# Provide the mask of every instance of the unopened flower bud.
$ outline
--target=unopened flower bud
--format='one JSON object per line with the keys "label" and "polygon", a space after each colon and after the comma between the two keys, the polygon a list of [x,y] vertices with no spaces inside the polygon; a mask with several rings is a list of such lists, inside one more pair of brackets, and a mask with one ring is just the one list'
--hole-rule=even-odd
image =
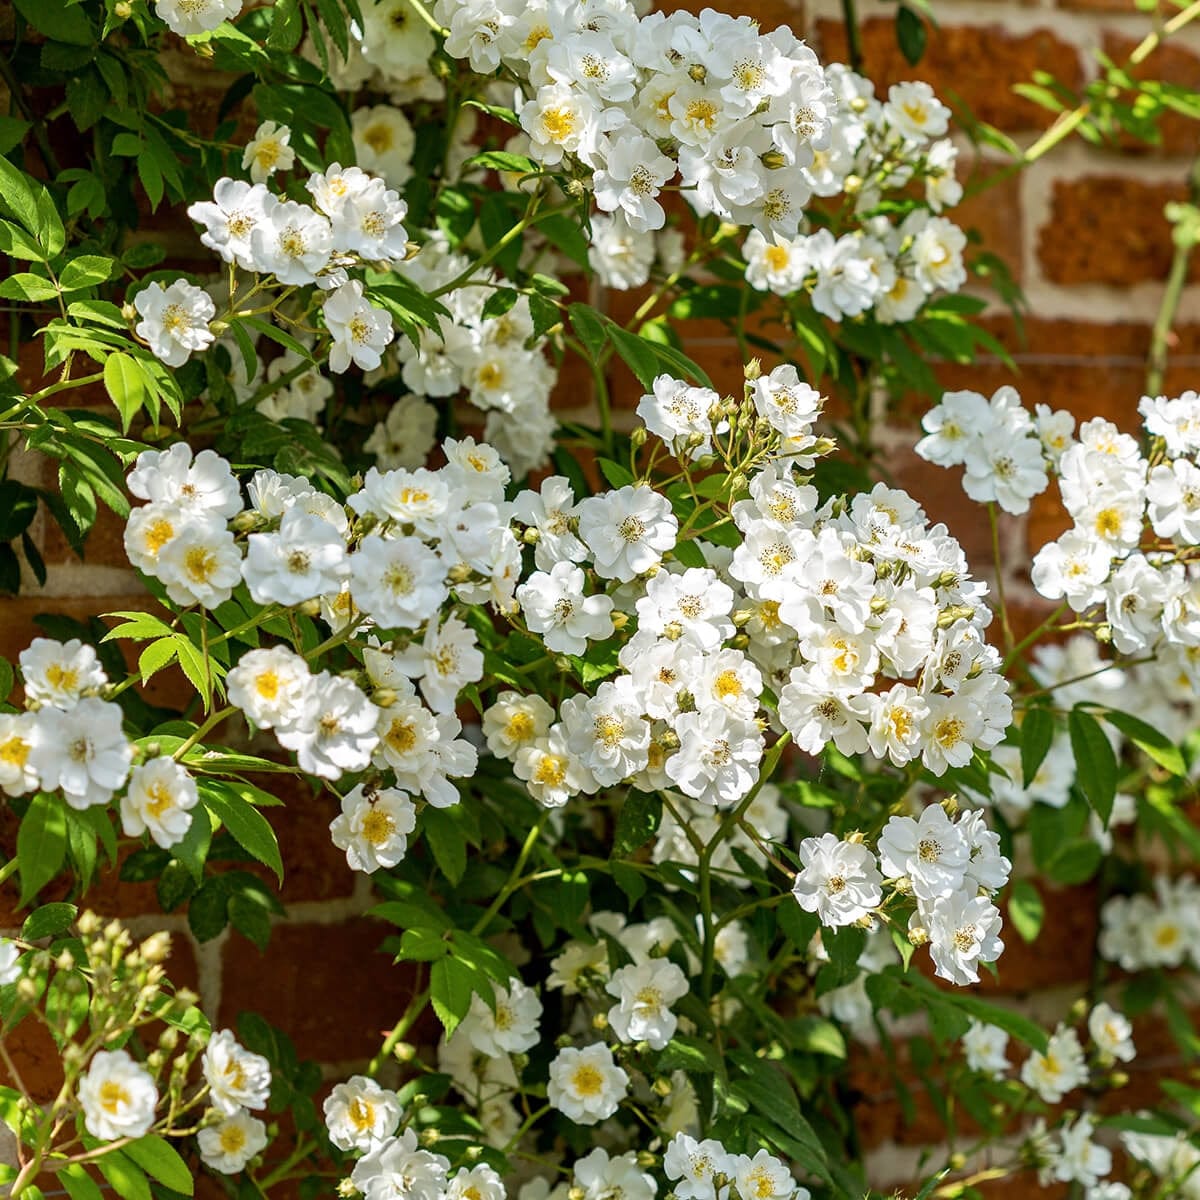
{"label": "unopened flower bud", "polygon": [[753,382],[762,376],[762,364],[760,359],[756,358],[752,358],[744,365],[744,376],[747,382]]}
{"label": "unopened flower bud", "polygon": [[360,1194],[352,1181],[348,1178],[341,1179],[337,1186],[337,1194],[345,1200],[352,1200]]}
{"label": "unopened flower bud", "polygon": [[522,541],[528,545],[536,545],[541,539],[541,531],[534,526],[530,526],[525,529],[522,535]]}
{"label": "unopened flower bud", "polygon": [[392,1052],[395,1058],[399,1063],[406,1064],[412,1061],[416,1056],[416,1047],[410,1043],[404,1042],[398,1042]]}
{"label": "unopened flower bud", "polygon": [[165,931],[159,931],[149,937],[142,942],[139,948],[141,955],[146,962],[153,964],[158,964],[164,961],[171,955],[171,935]]}
{"label": "unopened flower bud", "polygon": [[260,513],[253,510],[245,510],[234,517],[231,523],[232,528],[235,533],[243,533],[252,531],[264,523]]}
{"label": "unopened flower bud", "polygon": [[958,812],[959,806],[957,795],[949,795],[941,800],[941,805],[948,816],[952,817]]}
{"label": "unopened flower bud", "polygon": [[921,926],[917,926],[909,929],[907,936],[911,945],[918,947],[925,945],[930,940],[930,936],[927,930]]}
{"label": "unopened flower bud", "polygon": [[321,607],[319,599],[314,598],[305,601],[298,606],[298,612],[307,617],[316,617],[320,615]]}
{"label": "unopened flower bud", "polygon": [[637,1153],[637,1165],[643,1169],[648,1169],[657,1165],[658,1161],[658,1156],[647,1150],[639,1150]]}
{"label": "unopened flower bud", "polygon": [[653,1091],[660,1097],[665,1098],[670,1095],[673,1089],[673,1085],[669,1079],[665,1077],[660,1076],[655,1078],[652,1084]]}
{"label": "unopened flower bud", "polygon": [[606,1013],[602,1012],[597,1012],[592,1019],[592,1025],[595,1030],[600,1031],[604,1031],[608,1026],[608,1019]]}
{"label": "unopened flower bud", "polygon": [[694,82],[703,83],[707,76],[707,69],[701,64],[694,64],[688,70],[688,75]]}
{"label": "unopened flower bud", "polygon": [[646,443],[648,436],[648,430],[643,426],[639,426],[630,433],[630,440],[634,450],[639,449]]}
{"label": "unopened flower bud", "polygon": [[628,625],[629,619],[629,615],[623,612],[613,611],[610,618],[615,631],[623,630]]}
{"label": "unopened flower bud", "polygon": [[772,149],[761,155],[760,160],[765,168],[769,170],[774,170],[779,169],[787,165],[787,159],[781,152],[776,149]]}
{"label": "unopened flower bud", "polygon": [[396,702],[398,695],[396,691],[391,688],[382,687],[373,691],[370,698],[374,704],[381,708],[387,708],[392,706]]}
{"label": "unopened flower bud", "polygon": [[131,302],[126,302],[121,309],[121,314],[124,320],[132,324],[139,316],[138,310]]}
{"label": "unopened flower bud", "polygon": [[121,20],[127,20],[132,14],[132,5],[126,0],[120,0],[114,5],[113,12],[116,17]]}

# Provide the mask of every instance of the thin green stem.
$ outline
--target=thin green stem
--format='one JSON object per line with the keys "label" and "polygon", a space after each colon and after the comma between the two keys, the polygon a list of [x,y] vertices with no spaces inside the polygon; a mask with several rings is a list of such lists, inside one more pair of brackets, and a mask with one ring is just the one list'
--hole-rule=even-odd
{"label": "thin green stem", "polygon": [[187,740],[179,747],[175,751],[172,756],[176,761],[181,761],[184,756],[210,732],[230,716],[239,710],[234,706],[228,706],[222,709],[214,711],[203,724],[199,726]]}

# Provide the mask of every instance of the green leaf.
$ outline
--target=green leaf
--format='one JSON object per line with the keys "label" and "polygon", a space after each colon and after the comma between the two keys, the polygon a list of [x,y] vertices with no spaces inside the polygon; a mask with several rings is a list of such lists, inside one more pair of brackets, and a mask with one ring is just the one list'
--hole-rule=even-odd
{"label": "green leaf", "polygon": [[439,809],[430,807],[422,814],[422,827],[425,837],[440,870],[453,885],[461,881],[466,868],[466,839],[460,824],[450,815],[452,810]]}
{"label": "green leaf", "polygon": [[224,781],[202,780],[199,785],[204,803],[212,815],[219,819],[237,842],[257,860],[272,869],[281,882],[283,877],[283,866],[276,834],[265,818],[245,797],[234,784]]}
{"label": "green leaf", "polygon": [[657,831],[662,815],[662,803],[657,794],[631,790],[620,810],[613,839],[612,857],[628,857],[648,841]]}
{"label": "green leaf", "polygon": [[1113,807],[1117,781],[1117,762],[1109,741],[1098,721],[1081,708],[1072,708],[1068,718],[1068,728],[1076,764],[1076,781],[1084,795],[1102,821],[1106,826]]}
{"label": "green leaf", "polygon": [[142,1169],[121,1151],[112,1151],[96,1159],[96,1165],[115,1193],[122,1200],[152,1200],[151,1188]]}
{"label": "green leaf", "polygon": [[1052,744],[1056,728],[1055,719],[1048,709],[1041,707],[1032,707],[1025,712],[1020,727],[1020,747],[1023,784],[1026,789],[1031,785]]}
{"label": "green leaf", "polygon": [[114,259],[97,255],[81,255],[68,262],[60,274],[61,291],[70,292],[93,286],[107,280],[111,277],[115,264]]}
{"label": "green leaf", "polygon": [[731,1081],[731,1091],[745,1099],[749,1105],[786,1133],[795,1143],[800,1165],[828,1182],[830,1177],[824,1148],[812,1127],[802,1114],[794,1092],[783,1074],[765,1062],[740,1051],[733,1057],[744,1074],[742,1078]]}
{"label": "green leaf", "polygon": [[24,905],[58,873],[64,861],[67,843],[65,809],[58,795],[43,792],[36,795],[21,822],[17,836],[17,855],[21,877],[20,900]]}
{"label": "green leaf", "polygon": [[303,32],[303,25],[300,8],[299,0],[276,0],[271,29],[266,42],[268,48],[292,52],[299,43]]}
{"label": "green leaf", "polygon": [[31,913],[22,926],[21,937],[29,942],[56,935],[67,929],[73,921],[78,910],[75,905],[64,902],[56,902],[41,907]]}
{"label": "green leaf", "polygon": [[434,1010],[446,1031],[446,1036],[450,1037],[470,1008],[471,998],[479,982],[478,971],[455,958],[445,957],[434,962],[431,969],[430,996]]}
{"label": "green leaf", "polygon": [[1019,935],[1027,942],[1035,942],[1042,926],[1045,912],[1043,900],[1037,888],[1028,880],[1019,880],[1013,883],[1008,900],[1008,914]]}
{"label": "green leaf", "polygon": [[489,150],[473,156],[464,166],[479,166],[503,172],[525,175],[538,174],[542,170],[534,160],[526,156],[505,151]]}
{"label": "green leaf", "polygon": [[37,303],[55,298],[59,294],[59,290],[52,281],[29,272],[17,272],[4,279],[0,284],[0,298]]}
{"label": "green leaf", "polygon": [[1103,717],[1163,768],[1175,776],[1183,777],[1187,776],[1187,767],[1180,749],[1161,732],[1140,719],[1120,711],[1108,709],[1103,711]]}
{"label": "green leaf", "polygon": [[572,328],[583,344],[592,362],[598,362],[609,339],[603,318],[590,306],[580,303],[573,303],[567,310]]}
{"label": "green leaf", "polygon": [[202,882],[204,870],[212,838],[212,826],[208,811],[202,804],[192,808],[192,818],[187,831],[183,838],[170,848],[170,853],[188,870],[197,887]]}
{"label": "green leaf", "polygon": [[923,56],[927,41],[927,32],[924,23],[918,14],[908,7],[901,4],[896,13],[896,30],[897,42],[905,58],[911,66],[916,66]]}
{"label": "green leaf", "polygon": [[82,4],[68,4],[66,0],[13,0],[14,6],[25,20],[41,33],[51,40],[80,46],[90,46],[96,40],[94,31]]}
{"label": "green leaf", "polygon": [[105,387],[121,417],[123,432],[127,432],[133,419],[143,406],[146,399],[146,387],[145,378],[139,363],[131,355],[118,351],[109,355],[105,362],[103,371]]}
{"label": "green leaf", "polygon": [[175,1191],[189,1196],[194,1194],[194,1181],[191,1171],[176,1150],[163,1138],[156,1135],[147,1135],[124,1146],[123,1152],[150,1176]]}
{"label": "green leaf", "polygon": [[614,488],[620,489],[634,483],[635,477],[629,470],[617,462],[601,457],[598,461],[600,469],[608,483]]}
{"label": "green leaf", "polygon": [[62,1184],[71,1200],[105,1200],[103,1191],[80,1164],[72,1164],[57,1173],[57,1178]]}
{"label": "green leaf", "polygon": [[[25,231],[11,221],[0,221],[0,252],[10,256],[30,261],[41,262],[47,261],[48,255],[38,244],[33,235]],[[0,193],[3,189],[3,180],[0,178]],[[6,159],[0,158],[0,163],[6,163]]]}

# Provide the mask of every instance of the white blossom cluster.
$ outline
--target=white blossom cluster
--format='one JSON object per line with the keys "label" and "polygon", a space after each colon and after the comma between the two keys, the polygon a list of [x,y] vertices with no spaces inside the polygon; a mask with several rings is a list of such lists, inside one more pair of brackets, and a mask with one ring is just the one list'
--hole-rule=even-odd
{"label": "white blossom cluster", "polygon": [[916,454],[941,467],[964,466],[963,488],[978,503],[995,503],[1006,512],[1019,515],[1028,511],[1030,501],[1048,487],[1050,471],[1073,441],[1074,418],[1068,411],[1053,411],[1039,404],[1034,417],[1025,409],[1015,388],[1003,385],[989,398],[968,390],[944,393],[940,403],[921,419],[926,435],[915,445]]}
{"label": "white blossom cluster", "polygon": [[[1198,1200],[1200,1196],[1200,1150],[1193,1143],[1185,1130],[1173,1135],[1126,1131],[1121,1131],[1120,1140],[1127,1155],[1149,1170],[1157,1179],[1157,1188],[1162,1194],[1186,1200]],[[1098,1200],[1130,1200],[1131,1193],[1127,1187],[1123,1191],[1096,1198]]]}
{"label": "white blossom cluster", "polygon": [[[481,270],[472,275],[470,284],[453,290],[441,298],[451,318],[440,317],[438,331],[422,329],[418,348],[405,339],[396,344],[396,352],[404,385],[417,396],[444,400],[464,392],[467,399],[488,416],[483,434],[519,477],[546,461],[554,445],[557,424],[549,409],[550,395],[558,376],[539,341],[533,342],[534,325],[527,296],[521,295],[504,314],[485,316],[484,305],[502,281],[494,272]],[[434,292],[470,271],[471,258],[451,250],[443,234],[433,233],[416,257],[402,266],[399,271],[427,292]]]}
{"label": "white blossom cluster", "polygon": [[[188,215],[205,229],[200,240],[227,263],[294,288],[314,284],[327,293],[321,308],[330,339],[329,366],[334,373],[344,373],[352,362],[366,371],[377,367],[394,334],[391,315],[367,301],[361,281],[349,278],[347,268],[370,264],[387,266],[403,260],[408,252],[408,235],[403,225],[408,206],[384,181],[357,168],[332,164],[325,172],[311,174],[306,184],[314,205],[279,198],[262,182],[270,172],[254,170],[270,144],[271,171],[291,161],[283,156],[281,141],[286,133],[267,122],[246,151],[254,182],[224,177],[217,182],[212,200],[193,203]],[[210,325],[216,316],[216,304],[209,293],[181,279],[165,287],[152,281],[134,297],[133,304],[141,318],[134,331],[166,365],[179,367],[194,353],[211,347],[216,335]],[[252,293],[228,297],[237,310]]]}
{"label": "white blossom cluster", "polygon": [[[224,1030],[211,1035],[200,1064],[210,1106],[197,1137],[201,1157],[207,1166],[223,1174],[238,1174],[268,1143],[266,1124],[248,1111],[266,1108],[271,1086],[271,1069],[266,1059],[241,1046],[230,1031]],[[78,1086],[78,1098],[88,1133],[102,1141],[142,1138],[155,1124],[159,1093],[153,1075],[124,1049],[95,1052]]]}
{"label": "white blossom cluster", "polygon": [[573,159],[591,171],[595,203],[637,231],[661,229],[667,219],[659,198],[664,188],[679,187],[698,211],[771,232],[794,235],[812,190],[803,170],[812,164],[814,151],[827,145],[833,97],[814,53],[785,26],[764,35],[748,16],[735,18],[708,8],[698,16],[682,11],[639,16],[632,2],[530,5],[488,0],[438,0],[434,15],[449,30],[444,49],[485,76],[505,67],[521,80],[515,104],[531,157],[551,170]]}
{"label": "white blossom cluster", "polygon": [[1200,572],[1189,560],[1200,541],[1200,468],[1195,461],[1200,448],[1200,395],[1188,391],[1176,399],[1143,397],[1138,405],[1150,443],[1149,456],[1144,455],[1136,439],[1119,431],[1111,422],[1098,418],[1084,423],[1058,459],[1056,469],[1062,501],[1075,526],[1038,552],[1031,571],[1035,588],[1049,599],[1064,599],[1077,614],[1102,609],[1104,624],[1117,652],[1139,655],[1163,643],[1194,684],[1200,677]]}
{"label": "white blossom cluster", "polygon": [[[875,98],[872,83],[841,64],[832,64],[825,73],[837,100],[828,145],[818,149],[803,173],[815,196],[830,197],[843,193],[853,197],[861,228],[837,236],[828,229],[795,233],[751,231],[743,244],[747,282],[754,288],[784,296],[806,290],[816,311],[838,322],[871,311],[879,322],[890,324],[911,320],[932,294],[957,291],[967,279],[963,259],[967,236],[941,212],[959,202],[962,191],[955,174],[956,147],[945,134],[950,113],[923,81],[893,84],[884,103]],[[887,191],[906,187],[915,179],[925,180],[925,206],[913,209],[897,223],[889,214],[872,213]]]}
{"label": "white blossom cluster", "polygon": [[970,391],[950,392],[922,421],[927,434],[915,447],[921,456],[942,466],[965,465],[964,488],[974,500],[997,503],[1008,512],[1025,513],[1033,496],[1045,491],[1052,473],[1073,527],[1037,552],[1031,571],[1033,585],[1045,598],[1064,601],[1077,614],[1095,614],[1104,637],[1123,655],[1162,649],[1193,683],[1200,682],[1200,571],[1189,559],[1200,540],[1200,395],[1190,391],[1177,398],[1143,397],[1139,405],[1150,447],[1145,455],[1137,440],[1103,417],[1087,420],[1075,432],[1073,416],[1040,405],[1031,417],[1013,388],[1001,387],[990,400]]}
{"label": "white blossom cluster", "polygon": [[[674,1010],[690,990],[689,974],[700,971],[700,963],[672,920],[664,915],[636,924],[617,912],[595,911],[587,918],[588,938],[571,938],[557,947],[544,987],[561,993],[568,1007],[567,1030],[584,1045],[561,1045],[549,1068],[548,1098],[552,1106],[578,1124],[593,1125],[606,1120],[642,1085],[623,1058],[624,1048],[662,1051],[677,1032],[692,1032],[694,1027]],[[449,1038],[443,1038],[438,1051],[438,1069],[452,1078],[454,1086],[478,1117],[486,1142],[497,1147],[508,1144],[522,1123],[514,1102],[527,1062],[524,1055],[542,1040],[542,1002],[533,989],[517,980],[506,987],[494,986],[493,1005],[475,996],[467,1015]],[[693,1130],[697,1112],[695,1094],[681,1074],[668,1094],[658,1093],[664,1131]],[[731,979],[748,968],[748,934],[738,921],[723,924],[714,942],[715,961]],[[666,955],[682,950],[687,972]],[[599,1028],[611,1035],[612,1043],[592,1040]],[[620,946],[623,966],[616,963],[609,946]]]}
{"label": "white blossom cluster", "polygon": [[131,563],[164,585],[170,600],[180,605],[220,606],[243,584],[256,605],[290,608],[315,604],[333,627],[398,631],[400,640],[362,639],[361,654],[374,701],[352,677],[311,670],[305,658],[283,645],[245,652],[226,678],[229,697],[258,729],[273,729],[281,745],[295,753],[302,771],[330,780],[373,767],[388,774],[395,786],[376,788],[360,783],[345,794],[332,834],[354,868],[369,872],[401,861],[415,822],[412,795],[440,808],[459,802],[452,778],[473,775],[477,756],[453,711],[459,692],[484,674],[475,631],[450,609],[450,599],[507,612],[520,568],[520,548],[507,523],[508,506],[502,496],[509,472],[491,448],[467,439],[443,444],[449,463],[438,471],[371,471],[345,507],[296,477],[260,470],[248,484],[249,507],[227,463],[210,450],[194,456],[185,444],[141,454],[127,482],[131,493],[149,502],[131,512],[124,539]]}
{"label": "white blossom cluster", "polygon": [[[1131,1022],[1107,1002],[1099,1002],[1087,1015],[1090,1055],[1074,1028],[1060,1023],[1049,1037],[1045,1052],[1033,1051],[1021,1066],[1019,1080],[1046,1104],[1059,1104],[1071,1091],[1089,1084],[1094,1070],[1109,1070],[1117,1063],[1130,1063],[1135,1056]],[[1032,1160],[1037,1163],[1040,1183],[1047,1187],[1052,1181],[1080,1184],[1089,1200],[1127,1200],[1129,1193],[1120,1182],[1104,1180],[1114,1167],[1111,1149],[1095,1140],[1097,1129],[1092,1115],[1085,1113],[1064,1120],[1055,1132],[1047,1131],[1045,1119],[1040,1117],[1024,1135]],[[973,1020],[961,1041],[968,1069],[998,1080],[1005,1079],[1012,1068],[1006,1054],[1008,1034],[996,1026]]]}
{"label": "white blossom cluster", "polygon": [[69,806],[80,811],[109,804],[119,792],[120,821],[127,837],[147,834],[163,849],[181,842],[192,822],[191,810],[198,802],[197,784],[188,771],[170,756],[153,757],[134,764],[135,748],[124,732],[120,706],[103,698],[109,681],[92,647],[74,639],[64,642],[38,637],[19,656],[25,711],[0,713],[0,792],[14,797],[39,790],[60,792]]}
{"label": "white blossom cluster", "polygon": [[1155,878],[1153,896],[1144,893],[1112,896],[1101,909],[1100,953],[1107,961],[1118,964],[1125,972],[1159,968],[1176,968],[1187,962],[1200,967],[1200,884],[1190,875],[1173,879],[1161,874]]}
{"label": "white blossom cluster", "polygon": [[1006,885],[1012,865],[999,851],[999,835],[988,829],[980,811],[962,813],[953,821],[942,805],[928,805],[918,817],[892,816],[878,839],[878,856],[857,837],[842,840],[832,833],[805,839],[798,850],[801,866],[792,889],[801,908],[816,913],[823,926],[834,928],[855,924],[874,927],[886,886],[916,897],[916,907],[909,921],[909,936],[928,944],[937,975],[959,985],[978,982],[978,964],[996,961],[1004,948],[999,936],[1002,917],[990,897]]}

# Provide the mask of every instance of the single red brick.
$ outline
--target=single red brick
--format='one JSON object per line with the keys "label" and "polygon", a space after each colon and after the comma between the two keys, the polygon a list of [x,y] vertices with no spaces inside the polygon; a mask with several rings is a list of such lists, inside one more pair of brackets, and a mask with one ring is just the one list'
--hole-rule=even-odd
{"label": "single red brick", "polygon": [[393,965],[390,956],[378,952],[381,941],[393,931],[389,925],[365,917],[334,924],[282,925],[275,927],[267,951],[262,955],[246,938],[232,937],[224,948],[220,1025],[234,1028],[239,1012],[255,1011],[290,1035],[307,1055],[322,1061],[341,1062],[369,1057],[378,1049],[384,1035],[398,1019],[418,987],[413,967],[403,964]]}
{"label": "single red brick", "polygon": [[[1165,279],[1173,257],[1171,227],[1163,211],[1168,203],[1187,199],[1184,183],[1151,183],[1120,175],[1095,175],[1053,182],[1050,218],[1039,232],[1038,253],[1046,279],[1064,285],[1095,283],[1119,286]],[[1188,277],[1193,281],[1200,278],[1200,265],[1194,263]]]}

